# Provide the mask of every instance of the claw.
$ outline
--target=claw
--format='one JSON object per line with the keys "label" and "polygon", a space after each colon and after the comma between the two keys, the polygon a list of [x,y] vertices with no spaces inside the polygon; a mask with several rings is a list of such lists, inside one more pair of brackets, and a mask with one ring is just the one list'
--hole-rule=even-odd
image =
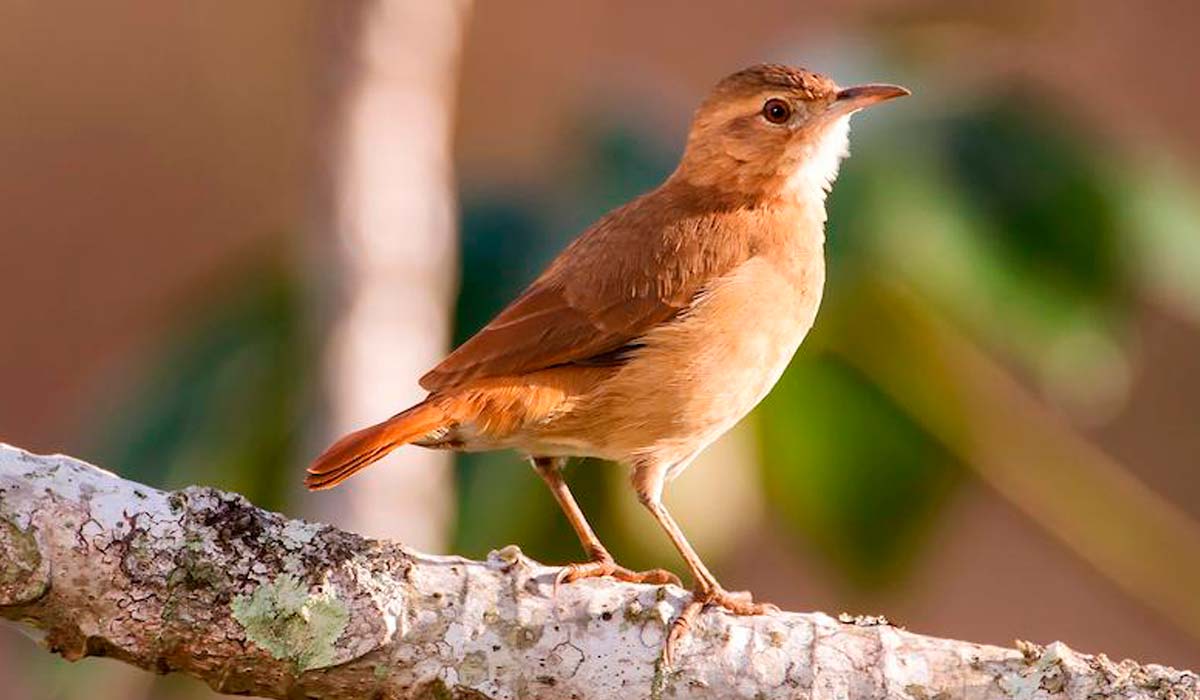
{"label": "claw", "polygon": [[668,668],[674,667],[675,651],[681,640],[685,637],[703,609],[706,603],[701,599],[694,597],[692,601],[688,603],[678,617],[672,624],[668,634],[663,653],[663,660]]}
{"label": "claw", "polygon": [[779,608],[773,604],[754,602],[749,592],[727,592],[720,588],[694,592],[691,600],[672,624],[668,634],[662,658],[668,667],[673,666],[678,645],[686,636],[705,607],[712,606],[721,607],[736,615],[749,616],[779,612]]}

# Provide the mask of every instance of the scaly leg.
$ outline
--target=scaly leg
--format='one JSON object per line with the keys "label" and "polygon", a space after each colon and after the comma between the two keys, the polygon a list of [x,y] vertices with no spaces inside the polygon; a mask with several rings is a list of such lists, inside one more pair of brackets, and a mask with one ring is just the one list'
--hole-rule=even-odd
{"label": "scaly leg", "polygon": [[711,605],[719,606],[737,615],[756,615],[779,610],[775,605],[754,602],[749,592],[729,592],[723,589],[687,540],[681,529],[662,502],[662,493],[669,465],[654,464],[635,469],[633,477],[634,487],[641,502],[665,531],[685,561],[695,580],[693,598],[673,624],[668,636],[663,658],[669,666],[673,660],[673,651],[679,641],[687,632],[704,607]]}
{"label": "scaly leg", "polygon": [[672,573],[661,569],[637,572],[618,565],[594,532],[564,480],[562,470],[566,463],[566,458],[553,458],[535,457],[531,459],[535,470],[547,484],[578,537],[589,558],[587,562],[570,564],[564,567],[555,579],[555,586],[585,578],[610,576],[619,580],[637,583],[664,584],[669,583],[680,585],[680,579]]}

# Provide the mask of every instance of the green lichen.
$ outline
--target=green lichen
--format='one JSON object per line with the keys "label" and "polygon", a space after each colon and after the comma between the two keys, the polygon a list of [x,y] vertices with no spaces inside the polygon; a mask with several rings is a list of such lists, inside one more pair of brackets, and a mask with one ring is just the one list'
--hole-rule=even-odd
{"label": "green lichen", "polygon": [[349,615],[346,605],[330,594],[310,594],[306,586],[291,574],[284,574],[270,583],[259,586],[250,596],[236,596],[231,604],[233,616],[243,627],[248,639],[277,659],[292,661],[301,672],[332,665],[335,657],[335,644],[347,626]]}
{"label": "green lichen", "polygon": [[647,619],[651,615],[643,605],[638,600],[633,600],[624,608],[623,615],[624,620],[629,623],[636,624],[640,623]]}
{"label": "green lichen", "polygon": [[225,584],[226,577],[225,572],[207,557],[203,538],[193,533],[188,533],[177,559],[178,565],[171,573],[168,580],[169,587],[182,584],[193,590],[201,588],[218,588]]}
{"label": "green lichen", "polygon": [[669,673],[664,659],[660,656],[655,663],[654,672],[651,683],[650,694],[651,700],[662,700],[668,685]]}
{"label": "green lichen", "polygon": [[937,691],[932,694],[924,687],[917,684],[910,684],[905,687],[905,691],[915,700],[951,700],[953,696],[949,692],[943,691]]}
{"label": "green lichen", "polygon": [[474,690],[458,686],[451,688],[440,678],[434,680],[423,689],[423,693],[418,697],[427,697],[433,700],[491,700],[490,696]]}
{"label": "green lichen", "polygon": [[528,626],[524,625],[519,622],[505,619],[498,610],[490,609],[483,613],[482,619],[485,624],[494,628],[495,633],[509,646],[522,650],[531,648],[539,642],[544,632],[544,627],[536,624]]}
{"label": "green lichen", "polygon": [[458,673],[460,682],[466,685],[471,686],[477,685],[488,678],[488,670],[487,659],[484,653],[480,651],[477,651],[466,654],[458,669]]}
{"label": "green lichen", "polygon": [[227,586],[227,573],[207,556],[203,539],[199,535],[188,533],[176,557],[176,565],[169,573],[167,579],[167,596],[162,609],[161,618],[166,621],[175,621],[181,604],[188,600],[193,592],[202,590],[217,591]]}
{"label": "green lichen", "polygon": [[24,530],[17,525],[5,519],[0,519],[0,602],[7,604],[18,604],[30,602],[40,597],[48,587],[48,578],[38,575],[42,564],[42,559],[32,528]]}
{"label": "green lichen", "polygon": [[513,648],[521,650],[529,649],[537,644],[543,635],[544,629],[540,627],[529,627],[521,625],[516,622],[507,627],[504,637],[505,641]]}

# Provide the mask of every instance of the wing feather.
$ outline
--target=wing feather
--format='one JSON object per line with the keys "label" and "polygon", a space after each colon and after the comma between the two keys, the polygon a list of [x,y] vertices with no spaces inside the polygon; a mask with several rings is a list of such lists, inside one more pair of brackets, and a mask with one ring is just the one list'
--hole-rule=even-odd
{"label": "wing feather", "polygon": [[[522,374],[569,363],[611,362],[622,350],[659,324],[670,320],[686,309],[706,284],[751,256],[751,245],[737,232],[746,222],[735,213],[681,216],[676,212],[697,211],[660,190],[634,201],[602,219],[566,249],[530,287],[483,328],[421,379],[421,386],[430,391],[445,390],[479,378]],[[659,197],[656,207],[649,199]]]}

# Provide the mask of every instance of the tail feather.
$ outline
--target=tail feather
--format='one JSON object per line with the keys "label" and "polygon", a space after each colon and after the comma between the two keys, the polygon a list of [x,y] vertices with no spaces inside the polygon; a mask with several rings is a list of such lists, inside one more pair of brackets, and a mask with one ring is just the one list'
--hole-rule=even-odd
{"label": "tail feather", "polygon": [[321,490],[331,488],[383,457],[398,447],[419,439],[441,427],[446,423],[446,416],[440,408],[426,402],[417,405],[380,423],[351,433],[338,440],[316,459],[308,469],[305,484],[309,490]]}

